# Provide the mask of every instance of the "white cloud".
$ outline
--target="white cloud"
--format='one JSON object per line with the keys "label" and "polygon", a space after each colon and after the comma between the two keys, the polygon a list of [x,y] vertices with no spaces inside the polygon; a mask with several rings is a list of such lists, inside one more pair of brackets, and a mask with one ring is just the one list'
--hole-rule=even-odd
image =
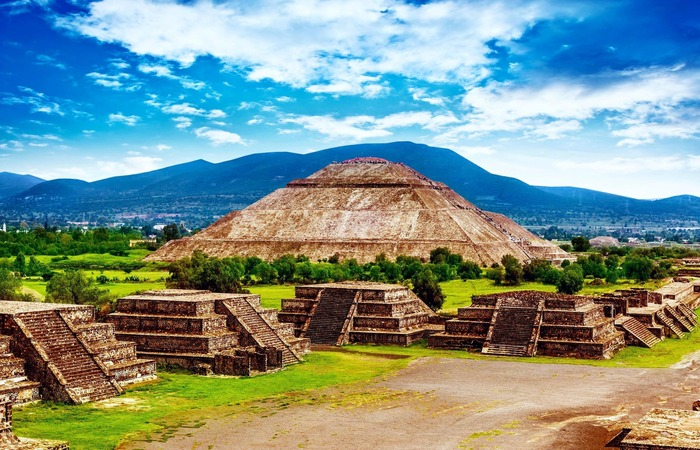
{"label": "white cloud", "polygon": [[206,127],[202,127],[195,130],[196,137],[201,137],[209,140],[213,145],[217,146],[225,144],[235,144],[246,145],[244,140],[237,134],[223,130],[213,129]]}
{"label": "white cloud", "polygon": [[51,115],[65,116],[65,113],[59,103],[45,94],[37,91],[28,87],[20,86],[17,89],[24,95],[20,96],[8,95],[1,99],[0,100],[0,104],[11,105],[25,104],[30,106],[30,111],[33,113],[41,113]]}
{"label": "white cloud", "polygon": [[249,125],[253,125],[260,124],[264,122],[264,120],[262,117],[256,116],[255,117],[251,119],[246,122]]}
{"label": "white cloud", "polygon": [[287,96],[281,96],[276,98],[276,101],[283,103],[295,102],[296,100],[297,99]]}
{"label": "white cloud", "polygon": [[[150,150],[163,151],[172,149],[172,147],[168,145],[164,144],[156,144],[158,145],[150,146],[142,146],[141,148],[145,150]],[[134,153],[139,154],[138,152],[134,152]]]}
{"label": "white cloud", "polygon": [[95,169],[101,178],[120,175],[137,173],[151,171],[160,168],[162,162],[162,158],[143,156],[128,156],[119,161],[113,161],[97,160],[92,165]]}
{"label": "white cloud", "polygon": [[174,104],[165,106],[160,109],[167,114],[205,117],[211,119],[222,118],[227,116],[225,112],[219,109],[216,109],[208,111],[204,109],[194,107],[188,103],[183,103],[179,104]]}
{"label": "white cloud", "polygon": [[436,96],[432,96],[428,94],[426,88],[409,88],[409,92],[411,93],[414,100],[425,102],[434,106],[445,106],[445,99],[441,97]]}
{"label": "white cloud", "polygon": [[631,71],[611,72],[593,77],[578,79],[556,79],[544,84],[522,86],[511,83],[490,83],[485,86],[471,89],[463,96],[463,105],[467,112],[464,123],[442,135],[440,139],[444,142],[456,142],[464,135],[474,137],[497,131],[524,132],[526,136],[548,139],[558,139],[582,130],[582,122],[607,116],[613,136],[623,137],[618,145],[629,146],[651,143],[657,138],[672,137],[686,139],[698,136],[700,129],[694,107],[684,106],[697,100],[700,89],[700,71],[658,67]]}
{"label": "white cloud", "polygon": [[571,135],[579,131],[583,128],[580,122],[576,120],[557,120],[549,122],[533,122],[531,130],[526,131],[525,135],[541,139],[561,139]]}
{"label": "white cloud", "polygon": [[133,115],[127,116],[120,113],[114,114],[109,114],[109,118],[108,123],[123,123],[128,126],[135,126],[138,121],[140,120],[140,116]]}
{"label": "white cloud", "polygon": [[679,172],[687,169],[694,170],[700,170],[700,156],[694,155],[672,155],[668,156],[649,156],[630,158],[618,157],[588,161],[558,161],[554,162],[555,168],[564,169],[588,170],[598,172],[626,174],[644,172]]}
{"label": "white cloud", "polygon": [[193,81],[186,77],[181,77],[173,74],[172,70],[169,66],[160,64],[141,64],[137,67],[141,72],[159,77],[170,79],[178,81],[181,85],[187,89],[200,90],[206,87],[206,83],[199,81]]}
{"label": "white cloud", "polygon": [[201,90],[205,88],[206,86],[207,85],[203,82],[199,81],[194,81],[187,79],[181,79],[180,82],[182,86],[188,89],[197,90]]}
{"label": "white cloud", "polygon": [[193,2],[184,4],[151,0],[104,0],[91,3],[88,14],[57,18],[58,25],[107,42],[120,44],[137,54],[163,58],[189,67],[198,56],[211,55],[254,81],[267,79],[324,93],[379,96],[387,88],[378,83],[376,74],[395,74],[434,82],[455,81],[472,83],[486,77],[491,50],[485,43],[494,39],[504,42],[518,38],[536,21],[570,14],[571,6],[530,2],[466,2],[444,1],[421,5],[395,0],[368,0],[363,2],[290,0],[271,0],[255,2]]}
{"label": "white cloud", "polygon": [[490,155],[495,153],[494,149],[490,147],[486,146],[452,146],[451,149],[465,157],[469,158],[478,155]]}
{"label": "white cloud", "polygon": [[386,130],[378,129],[371,127],[375,120],[373,116],[355,116],[342,119],[336,119],[330,116],[301,116],[283,119],[281,123],[290,123],[299,125],[308,130],[314,131],[332,138],[345,138],[357,141],[372,138],[391,136],[392,133]]}
{"label": "white cloud", "polygon": [[176,127],[179,129],[185,129],[191,126],[192,125],[192,121],[189,117],[179,116],[181,117],[176,117],[172,120],[176,122]]}
{"label": "white cloud", "polygon": [[162,65],[158,65],[140,64],[138,67],[139,71],[147,74],[151,74],[160,77],[170,78],[173,79],[177,79],[177,77],[172,74],[171,69],[167,66]]}
{"label": "white cloud", "polygon": [[368,115],[351,116],[340,119],[329,116],[290,116],[282,119],[281,123],[299,125],[308,130],[317,132],[332,138],[347,138],[357,141],[373,138],[384,137],[392,135],[391,129],[418,126],[424,129],[435,131],[439,130],[448,125],[459,121],[451,114],[437,115],[424,111],[408,111],[389,115],[379,118]]}

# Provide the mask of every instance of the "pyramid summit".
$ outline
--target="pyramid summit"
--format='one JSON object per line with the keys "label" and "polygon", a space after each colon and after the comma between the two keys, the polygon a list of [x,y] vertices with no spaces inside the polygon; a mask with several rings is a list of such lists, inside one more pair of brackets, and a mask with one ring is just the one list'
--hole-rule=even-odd
{"label": "pyramid summit", "polygon": [[196,249],[215,257],[235,256],[257,256],[270,261],[285,254],[304,254],[312,260],[327,258],[336,254],[342,259],[354,258],[361,262],[373,261],[380,252],[392,259],[401,254],[428,259],[431,250],[442,246],[480,264],[500,263],[501,257],[509,253],[523,262],[538,257],[557,261],[568,255],[552,243],[539,238],[502,215],[481,210],[444,184],[432,180],[403,164],[372,157],[363,157],[330,164],[306,178],[295,180],[244,209],[231,212],[195,236],[169,242],[159,250],[148,256],[148,260],[172,261],[191,255]]}

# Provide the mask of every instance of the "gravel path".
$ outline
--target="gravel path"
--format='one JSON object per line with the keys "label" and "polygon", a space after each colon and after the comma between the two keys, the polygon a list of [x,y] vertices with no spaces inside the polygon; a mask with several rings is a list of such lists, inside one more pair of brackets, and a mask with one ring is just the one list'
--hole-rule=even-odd
{"label": "gravel path", "polygon": [[385,380],[365,385],[322,390],[311,402],[277,400],[255,405],[255,410],[232,411],[229,416],[209,419],[200,428],[181,428],[165,442],[135,442],[121,448],[128,449],[224,449],[238,447],[246,448],[369,449],[511,449],[599,449],[625,425],[638,419],[653,407],[689,409],[693,401],[700,398],[700,363],[693,361],[674,369],[634,369],[522,363],[518,362],[424,358]]}

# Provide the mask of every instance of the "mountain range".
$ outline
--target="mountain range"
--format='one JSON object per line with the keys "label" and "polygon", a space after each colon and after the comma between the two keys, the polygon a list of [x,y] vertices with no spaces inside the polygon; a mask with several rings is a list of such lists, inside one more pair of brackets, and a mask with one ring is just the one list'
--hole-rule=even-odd
{"label": "mountain range", "polygon": [[208,225],[213,219],[234,209],[243,208],[294,179],[306,177],[330,163],[358,157],[372,156],[403,163],[434,180],[443,182],[465,198],[483,209],[503,213],[521,221],[543,220],[554,225],[563,219],[580,220],[596,216],[615,221],[625,218],[662,221],[700,221],[700,197],[686,195],[657,200],[641,200],[573,187],[544,187],[532,186],[514,178],[492,174],[451,150],[408,142],[396,142],[383,144],[362,144],[337,147],[306,154],[283,152],[259,153],[215,164],[202,160],[198,160],[144,173],[109,178],[93,182],[70,179],[43,180],[29,175],[20,175],[4,172],[0,173],[0,220],[73,220],[110,221],[137,216],[175,215],[193,227]]}

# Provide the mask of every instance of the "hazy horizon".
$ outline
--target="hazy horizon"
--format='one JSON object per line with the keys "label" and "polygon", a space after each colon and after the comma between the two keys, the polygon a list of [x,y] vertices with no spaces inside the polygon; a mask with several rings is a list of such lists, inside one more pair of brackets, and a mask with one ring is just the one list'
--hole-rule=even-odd
{"label": "hazy horizon", "polygon": [[265,0],[261,2],[141,0],[17,0],[0,5],[2,46],[0,80],[0,171],[29,174],[46,179],[73,178],[89,181],[152,170],[200,159],[217,163],[253,153],[280,151],[303,153],[349,144],[409,141],[452,149],[493,174],[515,177],[531,185],[581,187],[645,200],[686,194],[700,196],[700,3],[683,1],[626,0],[612,1],[421,1],[371,0],[366,2]]}

